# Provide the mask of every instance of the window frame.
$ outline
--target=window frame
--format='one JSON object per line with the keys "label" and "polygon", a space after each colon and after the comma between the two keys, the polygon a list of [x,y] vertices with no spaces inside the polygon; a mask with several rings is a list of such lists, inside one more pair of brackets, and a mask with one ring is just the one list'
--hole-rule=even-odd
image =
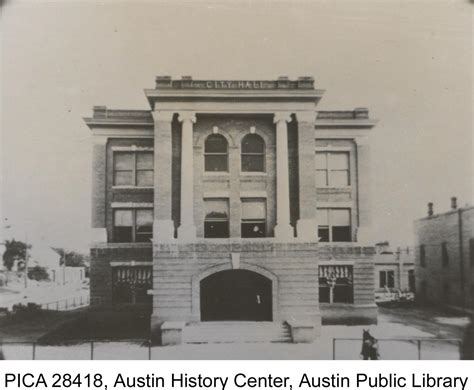
{"label": "window frame", "polygon": [[[135,187],[154,188],[154,151],[146,150],[113,150],[113,162],[112,166],[113,170],[113,187]],[[126,155],[128,154],[132,156],[132,165],[131,169],[116,169],[116,159],[118,155]],[[153,163],[151,168],[143,169],[139,169],[137,165],[138,159],[137,157],[139,153],[144,154],[151,154]],[[132,172],[132,184],[117,184],[116,172]],[[149,185],[138,185],[138,172],[149,172],[152,171],[152,183]]]}
{"label": "window frame", "polygon": [[[209,239],[225,239],[230,238],[230,202],[228,198],[205,198],[203,199],[204,205],[204,214],[203,229],[204,227],[203,234],[204,238]],[[206,212],[206,204],[205,206],[206,201],[223,201],[227,202],[227,219],[221,218],[223,219],[217,218],[215,218],[207,219]],[[224,221],[227,225],[227,235],[224,237],[210,237],[206,235],[207,230],[206,228],[206,224],[209,223],[214,223],[224,223]]]}
{"label": "window frame", "polygon": [[[379,273],[379,288],[383,288],[394,289],[395,287],[395,271],[393,270],[380,270]],[[382,280],[384,280],[385,284],[382,283]],[[384,275],[383,279],[382,275]]]}
{"label": "window frame", "polygon": [[449,267],[449,253],[448,249],[447,242],[443,242],[442,244],[441,242],[441,253],[442,267],[445,268]]}
{"label": "window frame", "polygon": [[[321,149],[317,148],[315,154],[316,154],[315,161],[317,161],[317,154],[324,155],[325,159],[325,169],[318,167],[317,162],[315,167],[316,185],[317,188],[350,188],[352,184],[351,175],[351,151],[348,149]],[[332,169],[330,162],[330,155],[334,155],[337,154],[343,154],[347,156],[347,169]],[[347,184],[342,186],[331,185],[331,180],[332,172],[347,172]],[[318,172],[324,172],[325,178],[325,185],[318,184]]]}
{"label": "window frame", "polygon": [[[207,174],[211,173],[218,174],[224,174],[229,172],[229,143],[226,137],[221,134],[212,133],[208,135],[204,141],[204,154],[203,152],[204,160],[204,173]],[[225,140],[226,148],[226,152],[206,152],[206,147],[208,140],[212,137],[219,137]],[[226,168],[225,170],[206,170],[206,161],[207,157],[211,157],[213,156],[225,156],[225,160]]]}
{"label": "window frame", "polygon": [[[318,224],[318,238],[320,238],[319,230],[323,228],[328,228],[328,241],[319,240],[319,242],[353,242],[352,216],[352,209],[348,207],[318,207],[317,210],[326,210],[328,213],[327,217],[328,225],[322,225]],[[340,225],[333,226],[331,219],[331,210],[344,210],[348,211],[349,215],[349,226],[348,224],[350,234],[349,241],[333,241],[333,228]]]}
{"label": "window frame", "polygon": [[[353,304],[355,299],[354,282],[354,265],[345,265],[348,269],[349,276],[338,276],[334,281],[334,285],[331,289],[329,282],[327,277],[321,275],[321,267],[328,267],[325,265],[318,265],[318,272],[319,303],[332,304]],[[350,289],[350,293],[348,299],[342,300],[339,299],[341,294],[341,289]],[[329,300],[323,299],[324,294],[322,293],[322,290],[325,290]],[[331,300],[331,290],[332,288],[332,303]]]}
{"label": "window frame", "polygon": [[[251,133],[244,136],[241,141],[240,158],[241,162],[240,167],[242,173],[266,173],[266,145],[265,141],[261,135],[255,133]],[[258,137],[263,145],[263,151],[260,153],[249,152],[245,152],[243,147],[245,139],[251,137],[255,138]],[[262,161],[263,169],[261,170],[244,170],[243,163],[245,157],[253,157],[251,156],[257,157],[261,157]]]}
{"label": "window frame", "polygon": [[[262,219],[255,218],[253,219],[245,219],[241,217],[240,225],[241,227],[241,238],[246,238],[244,239],[251,238],[249,239],[256,238],[263,238],[267,237],[267,221],[268,215],[267,204],[267,200],[264,198],[241,198],[241,211],[243,208],[243,203],[250,203],[254,202],[255,203],[260,202],[258,203],[263,203],[265,212],[265,217]],[[250,224],[263,224],[263,236],[252,236],[248,237],[243,235],[243,225],[248,225]]]}
{"label": "window frame", "polygon": [[420,244],[419,247],[419,253],[420,263],[420,267],[425,268],[426,266],[426,248],[424,244]]}
{"label": "window frame", "polygon": [[[137,229],[139,225],[137,223],[137,212],[141,210],[146,210],[151,211],[153,218],[153,213],[154,209],[147,207],[138,207],[136,208],[114,208],[113,211],[112,237],[114,243],[147,243],[147,241],[137,241],[137,235],[139,235],[142,233],[137,233]],[[115,230],[117,226],[115,224],[116,217],[115,215],[116,211],[131,211],[132,215],[132,241],[118,241],[116,238],[117,235]],[[150,226],[152,227],[151,231],[150,244],[153,237],[153,224]]]}

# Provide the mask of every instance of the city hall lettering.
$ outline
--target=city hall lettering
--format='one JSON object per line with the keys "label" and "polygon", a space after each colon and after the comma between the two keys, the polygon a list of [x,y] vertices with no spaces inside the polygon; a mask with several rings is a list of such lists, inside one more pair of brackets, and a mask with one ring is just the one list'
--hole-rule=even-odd
{"label": "city hall lettering", "polygon": [[325,91],[316,88],[312,77],[291,78],[283,77],[273,80],[195,80],[188,76],[177,79],[159,75],[154,88],[144,90],[150,107],[146,110],[109,109],[105,106],[95,106],[91,117],[84,119],[92,134],[92,197],[91,300],[97,316],[113,313],[118,307],[140,312],[149,317],[152,336],[162,344],[245,341],[292,342],[310,342],[319,336],[321,324],[369,324],[377,322],[377,308],[374,301],[374,249],[370,236],[370,135],[377,121],[370,118],[367,108],[318,112],[317,107]]}

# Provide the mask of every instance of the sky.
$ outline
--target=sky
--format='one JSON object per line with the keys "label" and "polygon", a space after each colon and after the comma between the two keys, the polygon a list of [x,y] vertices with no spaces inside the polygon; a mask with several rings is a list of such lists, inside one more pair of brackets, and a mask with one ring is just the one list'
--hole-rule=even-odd
{"label": "sky", "polygon": [[467,0],[393,1],[227,1],[218,2],[62,1],[5,2],[2,9],[1,64],[1,192],[2,234],[7,238],[42,240],[52,245],[87,251],[90,233],[91,185],[91,135],[82,118],[92,115],[92,105],[103,105],[119,109],[149,109],[143,90],[153,88],[156,75],[190,75],[197,79],[272,79],[282,75],[315,77],[315,88],[327,90],[316,109],[333,110],[369,107],[371,117],[380,121],[371,134],[372,156],[372,220],[376,241],[388,240],[394,245],[410,245],[414,242],[413,221],[426,215],[426,202],[434,202],[435,212],[448,211],[451,196],[457,196],[459,205],[473,204],[473,150],[472,67],[473,3]]}

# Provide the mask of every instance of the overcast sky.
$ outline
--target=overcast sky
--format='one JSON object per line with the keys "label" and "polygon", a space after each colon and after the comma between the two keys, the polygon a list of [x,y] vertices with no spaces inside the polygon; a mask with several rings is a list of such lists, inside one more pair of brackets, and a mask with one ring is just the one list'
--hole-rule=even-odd
{"label": "overcast sky", "polygon": [[381,120],[372,135],[373,219],[377,239],[405,245],[413,242],[413,220],[425,215],[427,201],[434,201],[436,212],[448,210],[450,196],[457,195],[460,204],[472,203],[473,187],[472,68],[472,4],[468,1],[408,1],[399,1],[224,2],[218,3],[153,2],[143,3],[131,1],[114,4],[107,2],[7,2],[2,11],[2,190],[2,210],[11,228],[2,231],[7,237],[14,233],[19,240],[27,233],[30,240],[41,238],[53,245],[87,249],[90,223],[91,173],[90,132],[81,118],[91,115],[93,105],[106,105],[112,108],[148,109],[143,89],[153,88],[155,75],[191,75],[197,79],[269,79],[284,75],[295,77],[303,75],[314,76],[316,87],[327,90],[317,109],[326,110],[368,107],[372,118]]}

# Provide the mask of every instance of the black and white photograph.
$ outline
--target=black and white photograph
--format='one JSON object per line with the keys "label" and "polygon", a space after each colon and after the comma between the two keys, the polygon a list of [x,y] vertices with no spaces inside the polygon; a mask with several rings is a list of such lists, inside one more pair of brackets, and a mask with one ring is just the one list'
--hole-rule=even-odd
{"label": "black and white photograph", "polygon": [[473,2],[468,0],[202,1],[21,0],[1,4],[1,118],[0,359],[13,360],[474,360],[474,255]]}

